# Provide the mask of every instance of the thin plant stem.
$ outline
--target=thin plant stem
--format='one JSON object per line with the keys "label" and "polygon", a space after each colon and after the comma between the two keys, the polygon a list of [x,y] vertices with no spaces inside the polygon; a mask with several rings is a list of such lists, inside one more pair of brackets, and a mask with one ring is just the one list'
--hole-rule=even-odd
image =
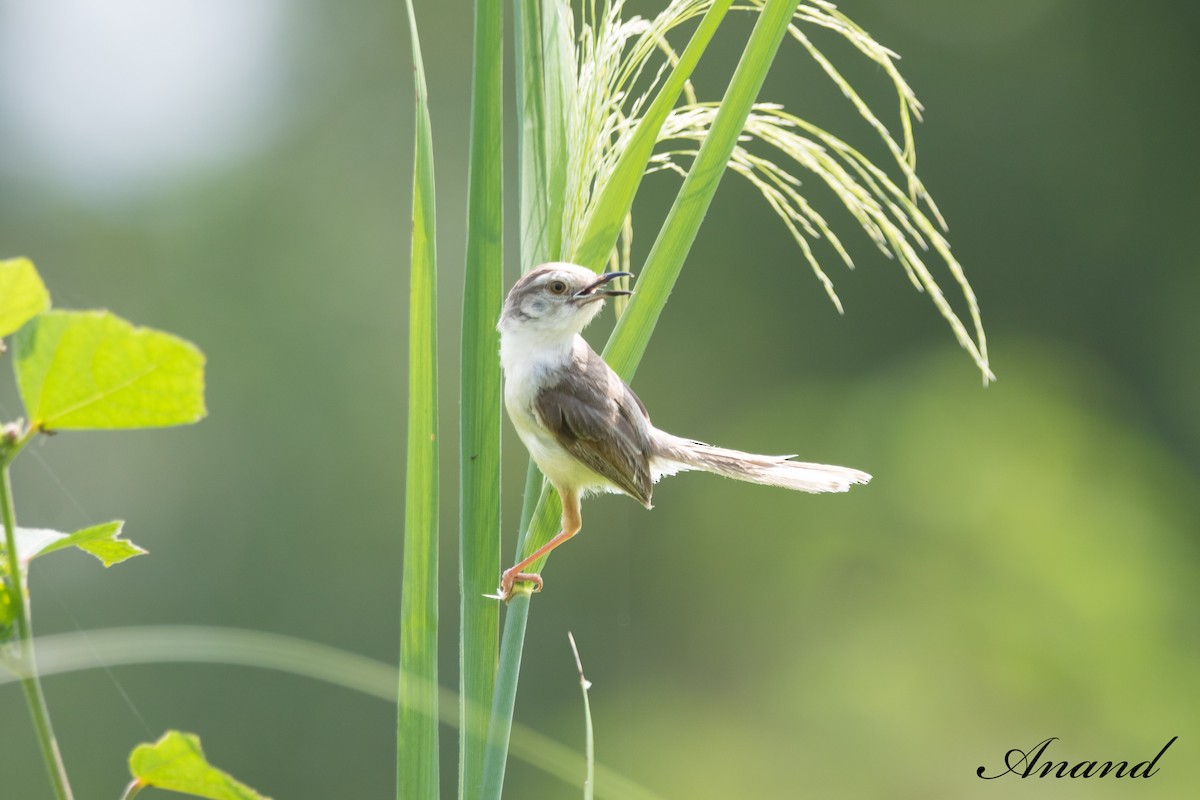
{"label": "thin plant stem", "polygon": [[583,705],[585,720],[585,758],[587,765],[587,770],[584,785],[584,800],[594,800],[594,733],[589,696],[590,682],[586,679],[577,645],[572,633],[568,632],[568,638],[574,657],[579,676],[583,700]]}
{"label": "thin plant stem", "polygon": [[522,538],[518,543],[517,558],[521,557],[523,545],[523,539],[532,520],[539,496],[543,489],[544,481],[542,474],[534,461],[530,459],[528,466],[523,498],[522,513],[518,529]]}
{"label": "thin plant stem", "polygon": [[72,800],[73,796],[64,764],[53,731],[48,708],[37,672],[32,639],[31,617],[25,599],[25,591],[19,556],[16,547],[16,520],[11,485],[10,466],[13,458],[29,437],[29,433],[6,453],[0,465],[0,515],[3,519],[9,583],[8,590],[14,610],[18,635],[20,667],[22,671],[20,680],[55,796],[59,800]]}
{"label": "thin plant stem", "polygon": [[500,676],[513,675],[513,680],[498,680],[494,694],[485,755],[481,797],[485,800],[500,800],[508,754],[516,695],[517,683],[514,676],[519,675],[529,609],[530,593],[517,593],[509,603],[501,643]]}

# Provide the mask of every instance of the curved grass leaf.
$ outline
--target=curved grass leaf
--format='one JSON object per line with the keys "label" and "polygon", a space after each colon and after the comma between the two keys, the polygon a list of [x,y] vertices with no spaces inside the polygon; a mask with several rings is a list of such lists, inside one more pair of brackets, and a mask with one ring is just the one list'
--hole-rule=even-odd
{"label": "curved grass leaf", "polygon": [[138,328],[106,311],[49,311],[34,318],[14,336],[15,367],[20,391],[31,427],[47,430],[82,429],[122,429],[171,426],[196,422],[205,416],[204,393],[204,354],[194,345],[173,335],[147,328]]}
{"label": "curved grass leaf", "polygon": [[135,781],[125,797],[132,797],[141,787],[153,787],[214,800],[270,800],[222,771],[208,764],[197,736],[170,730],[155,743],[138,745],[129,756],[129,767]]}
{"label": "curved grass leaf", "polygon": [[[79,631],[37,637],[39,673],[44,676],[129,665],[181,663],[235,665],[276,671],[320,681],[390,702],[396,702],[397,666],[319,643],[265,631],[197,626],[144,626],[140,627]],[[586,768],[585,757],[551,738],[517,722],[513,725],[512,756],[570,786],[578,786],[578,778]],[[661,800],[659,796],[602,764],[595,764],[597,797],[615,800]],[[446,724],[454,725],[458,697],[450,689],[436,688]],[[19,681],[19,673],[0,670],[0,686]],[[0,667],[5,666],[0,648]]]}
{"label": "curved grass leaf", "polygon": [[0,337],[4,337],[16,331],[37,314],[48,308],[50,304],[50,295],[31,261],[25,258],[0,260]]}

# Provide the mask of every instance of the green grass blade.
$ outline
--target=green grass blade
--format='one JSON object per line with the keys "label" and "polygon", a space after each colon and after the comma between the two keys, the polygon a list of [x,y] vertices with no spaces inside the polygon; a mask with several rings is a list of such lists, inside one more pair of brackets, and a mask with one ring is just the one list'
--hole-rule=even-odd
{"label": "green grass blade", "polygon": [[[631,379],[705,215],[759,91],[800,0],[768,0],[751,35],[710,131],[658,236],[640,276],[635,296],[614,331],[605,352],[610,364],[627,381]],[[508,740],[504,725],[510,725],[518,677],[530,596],[519,593],[509,604],[502,641],[485,774],[485,798],[499,800]],[[560,508],[556,493],[544,486],[530,524],[519,544],[519,553],[528,553],[549,539],[558,527]],[[530,570],[537,571],[542,564],[535,563]]]}
{"label": "green grass blade", "polygon": [[546,140],[543,49],[541,35],[541,8],[539,0],[514,0],[517,120],[518,131],[519,209],[519,232],[521,267],[523,272],[548,259],[549,251],[548,197],[545,191]]}
{"label": "green grass blade", "polygon": [[503,217],[502,170],[503,148],[502,35],[503,5],[493,0],[476,0],[468,194],[468,208],[461,361],[460,542],[460,717],[459,797],[472,800],[479,797],[486,743],[487,718],[473,710],[491,708],[499,639],[499,605],[483,596],[495,589],[500,569],[500,444],[501,380],[498,333],[495,326],[503,300]]}
{"label": "green grass blade", "polygon": [[573,99],[575,75],[572,22],[569,3],[562,0],[514,0],[514,18],[516,49],[518,149],[520,180],[520,235],[522,272],[541,263],[562,258],[562,223],[567,171],[567,112]]}
{"label": "green grass blade", "polygon": [[544,154],[546,183],[540,188],[546,197],[546,228],[544,236],[547,260],[563,259],[563,220],[569,163],[568,118],[574,105],[576,74],[574,43],[575,35],[570,3],[562,0],[542,0],[542,56],[543,60],[545,147]]}
{"label": "green grass blade", "polygon": [[437,593],[438,477],[436,323],[436,268],[433,155],[427,91],[412,0],[406,0],[412,42],[416,109],[411,266],[409,350],[409,395],[403,579],[401,605],[401,638],[398,727],[397,796],[406,800],[436,800],[439,793],[437,689]]}
{"label": "green grass blade", "polygon": [[[513,0],[517,71],[517,118],[521,137],[519,143],[521,262],[523,271],[543,262],[562,257],[562,221],[567,163],[567,114],[574,92],[575,68],[570,4],[559,0]],[[515,699],[517,664],[511,681],[496,682],[483,773],[483,798],[499,798],[502,790]],[[519,661],[523,645],[528,598],[518,598],[511,603],[500,649]],[[532,512],[540,477],[531,461],[522,516],[523,524]],[[514,606],[525,606],[525,611],[514,614]],[[521,542],[527,538],[522,524]]]}
{"label": "green grass blade", "polygon": [[599,271],[605,266],[614,247],[641,181],[663,125],[682,92],[696,65],[732,4],[732,0],[715,0],[704,16],[679,59],[647,110],[615,167],[612,176],[589,216],[575,252],[567,254],[567,260]]}

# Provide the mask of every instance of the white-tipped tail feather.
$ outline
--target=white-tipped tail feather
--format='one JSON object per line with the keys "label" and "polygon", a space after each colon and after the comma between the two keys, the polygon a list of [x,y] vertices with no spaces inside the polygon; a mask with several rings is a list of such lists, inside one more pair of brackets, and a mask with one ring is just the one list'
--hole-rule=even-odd
{"label": "white-tipped tail feather", "polygon": [[674,436],[655,429],[653,467],[657,474],[665,475],[684,470],[700,470],[747,482],[775,486],[812,493],[845,492],[854,484],[865,484],[872,478],[869,474],[855,469],[838,466],[792,461],[792,456],[774,456],[754,454],[712,446]]}

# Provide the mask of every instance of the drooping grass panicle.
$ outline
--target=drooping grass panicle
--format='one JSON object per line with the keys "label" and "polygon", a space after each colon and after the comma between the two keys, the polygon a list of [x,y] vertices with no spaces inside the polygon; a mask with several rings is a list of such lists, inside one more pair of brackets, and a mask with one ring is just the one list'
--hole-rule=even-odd
{"label": "drooping grass panicle", "polygon": [[[824,237],[849,268],[854,264],[840,239],[800,191],[801,182],[782,164],[750,151],[746,145],[755,139],[774,148],[792,163],[818,178],[832,191],[882,253],[900,263],[916,289],[929,292],[937,308],[949,322],[957,339],[987,375],[986,341],[973,291],[935,221],[878,166],[837,137],[773,104],[756,104],[731,159],[730,168],[753,184],[784,223],[839,312],[843,309],[832,282],[818,261],[809,240]],[[673,111],[663,129],[662,140],[702,141],[717,110],[714,103],[681,106]],[[978,343],[969,333],[945,297],[920,253],[932,250],[944,261],[967,299]],[[685,166],[679,162],[695,158],[695,147],[667,149],[656,154],[655,168],[685,173]]]}
{"label": "drooping grass panicle", "polygon": [[[796,18],[839,34],[861,53],[881,67],[894,86],[899,104],[899,118],[902,130],[903,148],[898,145],[888,129],[828,59],[796,25],[791,26],[789,33],[801,44],[854,105],[859,114],[877,131],[910,180],[910,197],[915,201],[925,194],[915,174],[916,154],[912,120],[920,120],[923,108],[912,89],[899,72],[894,63],[900,56],[880,44],[855,23],[839,11],[834,4],[820,0],[811,0],[798,8]],[[925,195],[926,200],[932,205],[932,201]],[[762,0],[751,0],[757,4]]]}
{"label": "drooping grass panicle", "polygon": [[[576,51],[578,73],[576,103],[571,113],[569,146],[571,155],[563,219],[563,257],[572,261],[588,224],[626,146],[632,138],[648,102],[655,97],[669,69],[677,63],[679,57],[666,39],[669,31],[707,12],[713,0],[674,0],[652,20],[639,17],[621,18],[625,0],[607,0],[599,10],[594,2],[586,3]],[[690,103],[696,100],[689,82],[683,92]],[[625,249],[632,232],[630,223],[624,226]],[[653,74],[646,78],[649,66],[653,65]],[[662,60],[654,65],[656,55]]]}
{"label": "drooping grass panicle", "polygon": [[[914,287],[927,293],[988,381],[992,376],[977,298],[943,234],[947,224],[916,171],[914,120],[920,121],[922,105],[895,65],[899,56],[876,40],[827,0],[807,0],[798,6],[788,31],[845,96],[886,147],[897,176],[833,134],[770,103],[757,103],[728,166],[755,186],[791,234],[806,261],[840,313],[843,309],[830,276],[822,266],[812,242],[823,237],[848,268],[854,265],[845,245],[806,196],[796,172],[808,172],[830,190],[881,252],[901,265]],[[569,120],[569,164],[562,222],[562,256],[571,261],[622,152],[635,131],[647,102],[652,99],[677,57],[667,38],[670,31],[712,7],[712,0],[674,0],[654,19],[621,18],[625,0],[607,0],[600,9],[595,0],[585,3],[576,50],[578,74],[575,103]],[[899,132],[896,136],[805,30],[815,28],[838,35],[882,70],[892,84],[898,103]],[[668,170],[685,175],[715,116],[717,103],[699,102],[689,81],[682,104],[673,109],[658,136],[660,147],[647,166],[647,173]],[[964,323],[942,291],[928,261],[931,255],[944,263],[966,302],[970,324]],[[610,261],[614,269],[628,270],[633,226],[627,217]],[[744,0],[733,8],[758,13],[767,0]],[[751,147],[752,140],[768,146],[774,156],[761,155]]]}

